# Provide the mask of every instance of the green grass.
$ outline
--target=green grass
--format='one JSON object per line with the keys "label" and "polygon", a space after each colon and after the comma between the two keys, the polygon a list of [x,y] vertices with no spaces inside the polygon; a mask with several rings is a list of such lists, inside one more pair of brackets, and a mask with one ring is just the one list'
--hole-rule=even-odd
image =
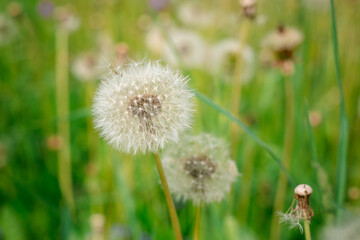
{"label": "green grass", "polygon": [[[236,115],[232,111],[232,83],[223,73],[211,74],[206,70],[188,67],[179,69],[191,78],[190,83],[196,96],[196,108],[192,133],[208,132],[228,140],[231,146],[231,155],[245,179],[239,178],[229,195],[222,202],[201,206],[200,239],[268,239],[278,176],[281,171],[285,173],[290,183],[286,190],[286,207],[293,200],[293,186],[299,183],[311,184],[314,190],[310,203],[315,213],[310,225],[313,239],[317,239],[323,228],[335,222],[334,215],[340,223],[344,216],[351,216],[360,205],[360,199],[355,193],[360,190],[359,134],[360,59],[358,42],[360,38],[358,1],[331,1],[321,10],[305,7],[305,1],[276,0],[272,1],[258,1],[257,12],[266,18],[264,23],[250,25],[247,40],[255,52],[256,68],[253,79],[241,88],[241,101]],[[91,84],[98,84],[100,79],[92,83],[80,81],[69,70],[64,71],[69,78],[69,113],[58,117],[56,102],[56,22],[53,18],[45,19],[37,14],[37,1],[18,0],[23,8],[23,16],[12,19],[17,29],[17,34],[11,43],[0,47],[0,234],[6,239],[85,239],[91,233],[90,216],[98,212],[105,216],[105,233],[109,239],[132,239],[140,239],[143,235],[156,239],[173,239],[173,233],[163,194],[152,156],[139,154],[132,156],[114,151],[94,131],[91,121]],[[71,5],[81,22],[80,28],[69,35],[68,49],[70,70],[75,57],[85,51],[98,52],[99,34],[104,33],[116,43],[123,42],[128,44],[131,58],[140,59],[146,56],[150,59],[157,59],[146,46],[144,23],[161,24],[166,34],[166,19],[171,19],[173,24],[198,32],[210,45],[228,37],[237,37],[240,27],[238,1],[198,1],[210,8],[223,13],[215,22],[219,23],[233,13],[235,22],[203,28],[182,25],[177,12],[181,3],[175,0],[165,12],[158,14],[150,9],[146,1],[61,1]],[[304,33],[304,41],[295,54],[295,73],[292,77],[295,113],[294,149],[290,167],[287,171],[282,164],[285,106],[284,84],[282,75],[278,70],[263,66],[260,61],[261,42],[264,36],[280,23],[296,27]],[[47,146],[48,137],[57,133],[57,124],[68,120],[70,130],[69,145],[71,152],[71,171],[69,175],[73,187],[74,209],[66,202],[58,174],[58,155]],[[196,209],[190,202],[175,202],[184,239],[192,239]],[[282,224],[282,239],[305,239],[297,230],[289,230]],[[236,141],[230,143],[233,123],[240,129]],[[311,117],[315,111],[323,117],[318,125],[313,125]],[[0,12],[6,14],[9,0],[0,1]],[[100,24],[100,28],[94,27],[94,23]]]}

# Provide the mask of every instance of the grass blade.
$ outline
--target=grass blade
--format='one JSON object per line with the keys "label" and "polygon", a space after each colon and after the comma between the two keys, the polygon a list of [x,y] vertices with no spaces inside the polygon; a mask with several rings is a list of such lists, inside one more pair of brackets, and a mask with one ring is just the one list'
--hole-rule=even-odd
{"label": "grass blade", "polygon": [[[349,130],[348,122],[345,110],[344,94],[343,92],[341,75],[340,66],[339,56],[337,35],[336,22],[334,1],[330,0],[331,10],[331,22],[332,34],[333,50],[334,58],[338,89],[339,89],[340,113],[339,141],[338,152],[337,169],[335,202],[340,206],[343,206],[344,201],[345,197],[346,186],[347,170],[347,159],[348,137],[348,128]],[[340,212],[337,208],[336,213],[336,217],[338,221],[339,219]]]}
{"label": "grass blade", "polygon": [[231,113],[215,103],[209,98],[194,90],[194,95],[202,101],[212,107],[219,112],[235,123],[241,128],[257,143],[262,147],[279,166],[281,170],[282,170],[293,187],[295,187],[295,183],[291,176],[284,166],[283,165],[280,159],[264,141],[260,139],[257,135],[242,122],[233,115]]}

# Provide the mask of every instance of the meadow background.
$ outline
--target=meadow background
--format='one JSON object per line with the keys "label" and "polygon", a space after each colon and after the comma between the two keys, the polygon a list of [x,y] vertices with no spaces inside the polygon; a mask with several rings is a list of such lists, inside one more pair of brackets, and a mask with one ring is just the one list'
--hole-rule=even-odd
{"label": "meadow background", "polygon": [[[360,27],[360,0],[335,0],[335,6],[340,65],[346,113],[349,125],[347,150],[339,162],[346,163],[347,172],[338,172],[338,158],[339,144],[346,143],[339,138],[340,105],[334,57],[330,6],[327,0],[291,0],[257,1],[257,20],[249,21],[244,18],[238,0],[191,1],[199,6],[193,23],[190,15],[183,19],[180,9],[190,1],[172,0],[166,8],[158,11],[156,7],[167,1],[152,1],[152,6],[146,1],[122,0],[38,1],[31,0],[15,1],[1,0],[0,5],[0,184],[0,239],[11,240],[34,239],[172,239],[173,235],[166,205],[152,155],[127,155],[114,151],[103,142],[93,128],[91,117],[91,103],[96,86],[101,78],[97,75],[86,81],[75,74],[73,70],[77,57],[86,52],[110,61],[119,56],[135,59],[160,59],[164,62],[175,62],[151,50],[152,41],[158,47],[166,44],[148,36],[150,31],[155,26],[165,37],[170,26],[199,34],[208,47],[228,38],[243,40],[251,51],[251,61],[242,63],[242,71],[248,70],[247,82],[242,84],[234,104],[234,77],[238,59],[235,55],[223,70],[214,73],[205,68],[189,64],[176,64],[189,77],[191,87],[201,94],[196,101],[196,110],[192,133],[208,132],[228,140],[231,147],[231,154],[242,175],[233,186],[232,191],[222,202],[204,206],[201,221],[201,239],[269,239],[272,218],[277,211],[286,211],[293,198],[293,185],[287,184],[284,207],[273,209],[280,167],[258,142],[229,118],[230,111],[265,143],[281,159],[284,142],[284,127],[286,119],[286,81],[290,81],[294,93],[290,99],[294,104],[294,145],[289,172],[295,184],[306,183],[314,188],[310,204],[315,213],[311,223],[313,238],[320,239],[325,228],[346,219],[355,219],[360,207],[360,143],[359,139],[360,129]],[[303,33],[304,41],[296,51],[294,75],[284,78],[280,70],[265,65],[261,60],[262,42],[267,34],[277,28],[279,24],[295,27]],[[176,202],[184,239],[192,239],[195,209],[191,202]],[[75,17],[70,30],[64,30],[55,13],[60,6],[65,6]],[[290,230],[283,223],[281,239],[304,239],[297,229]],[[4,30],[1,25],[5,18],[11,23],[9,28]],[[345,180],[345,186],[336,184],[339,176]],[[202,47],[195,45],[195,54]],[[66,85],[55,79],[65,79]],[[343,203],[336,198],[340,193]],[[202,16],[205,21],[196,23]]]}

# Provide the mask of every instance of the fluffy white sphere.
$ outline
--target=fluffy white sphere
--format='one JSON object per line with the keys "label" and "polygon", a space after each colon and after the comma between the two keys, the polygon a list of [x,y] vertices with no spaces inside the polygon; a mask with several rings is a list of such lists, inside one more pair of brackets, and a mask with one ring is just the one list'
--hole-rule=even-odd
{"label": "fluffy white sphere", "polygon": [[144,62],[132,62],[125,66],[114,69],[107,75],[101,83],[96,93],[93,106],[93,111],[95,126],[106,141],[116,149],[123,151],[136,153],[137,151],[146,152],[146,151],[155,152],[165,144],[170,141],[177,141],[180,132],[190,127],[193,103],[192,105],[193,94],[187,85],[188,78],[184,77],[181,73],[166,66],[162,66],[159,62]]}
{"label": "fluffy white sphere", "polygon": [[186,136],[177,144],[168,147],[164,153],[162,159],[165,172],[168,182],[170,190],[178,199],[187,200],[191,200],[196,204],[203,202],[209,203],[215,201],[221,201],[230,190],[232,182],[233,184],[239,175],[235,162],[230,159],[228,148],[227,144],[222,140],[214,137],[208,134],[203,134],[196,136]]}

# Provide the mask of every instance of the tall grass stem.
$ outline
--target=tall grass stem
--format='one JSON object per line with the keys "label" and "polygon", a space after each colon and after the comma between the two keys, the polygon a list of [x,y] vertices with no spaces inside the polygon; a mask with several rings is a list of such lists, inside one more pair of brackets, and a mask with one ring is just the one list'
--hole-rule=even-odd
{"label": "tall grass stem", "polygon": [[[330,0],[331,10],[331,22],[332,34],[333,50],[334,58],[338,89],[339,89],[340,113],[339,141],[338,146],[337,174],[336,181],[336,196],[335,198],[336,202],[339,206],[343,206],[346,190],[347,168],[347,156],[349,128],[348,124],[348,120],[346,115],[344,95],[343,91],[341,75],[339,55],[337,34],[336,21],[334,1]],[[336,212],[336,218],[338,222],[339,220],[341,211],[337,207]]]}
{"label": "tall grass stem", "polygon": [[57,122],[57,128],[58,136],[62,139],[63,143],[62,147],[57,151],[58,165],[58,175],[60,190],[63,196],[65,203],[72,209],[74,209],[74,204],[72,183],[71,164],[71,154],[70,135],[69,108],[69,86],[68,71],[69,67],[68,56],[68,34],[67,30],[58,27],[56,31],[56,74],[55,78],[56,84],[56,100]]}
{"label": "tall grass stem", "polygon": [[[292,83],[290,77],[284,77],[285,85],[285,96],[284,100],[285,104],[285,129],[284,136],[283,159],[283,165],[285,169],[289,170],[292,156],[294,141],[294,92]],[[286,175],[281,171],[278,180],[276,193],[274,203],[273,212],[283,209],[284,204],[286,195],[287,180]],[[280,239],[281,231],[281,227],[279,223],[278,218],[276,214],[272,214],[271,229],[270,239],[275,240]]]}
{"label": "tall grass stem", "polygon": [[259,145],[263,148],[278,165],[289,181],[293,188],[294,186],[295,188],[295,183],[289,172],[287,170],[282,163],[280,159],[266,143],[261,139],[249,128],[242,122],[228,111],[223,108],[214,102],[209,98],[200,93],[195,90],[193,90],[194,93],[198,99],[199,99],[213,108],[217,111],[225,116],[230,120],[234,122],[241,128]]}

